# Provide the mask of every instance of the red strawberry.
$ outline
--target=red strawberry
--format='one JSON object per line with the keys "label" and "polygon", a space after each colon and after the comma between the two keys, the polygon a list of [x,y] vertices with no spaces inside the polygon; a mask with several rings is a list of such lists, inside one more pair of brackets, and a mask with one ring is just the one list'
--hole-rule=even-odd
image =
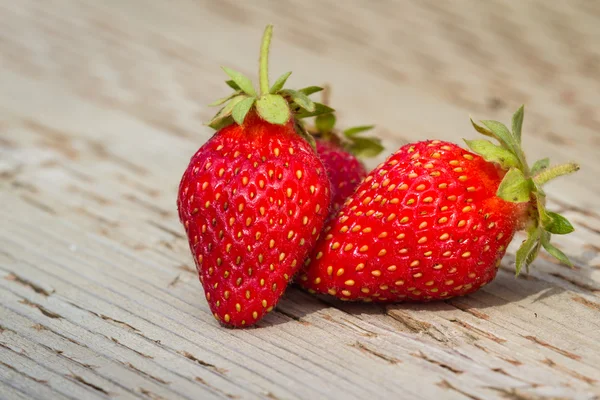
{"label": "red strawberry", "polygon": [[367,173],[363,164],[353,155],[344,150],[342,147],[327,141],[316,139],[316,149],[325,167],[329,179],[331,183],[332,192],[331,211],[332,217],[339,210],[344,202],[354,191],[360,182],[366,177]]}
{"label": "red strawberry", "polygon": [[576,163],[548,168],[548,159],[538,161],[531,169],[526,164],[520,141],[523,112],[522,108],[513,116],[513,133],[496,121],[482,121],[487,128],[472,123],[479,132],[497,139],[501,145],[497,146],[486,140],[466,141],[470,148],[479,155],[449,143],[435,140],[405,145],[373,171],[358,188],[326,230],[326,236],[318,242],[312,260],[302,275],[299,283],[311,291],[330,294],[345,300],[386,301],[444,299],[473,292],[492,280],[514,232],[525,227],[530,235],[517,252],[516,265],[517,273],[532,262],[542,245],[553,256],[568,264],[568,258],[550,243],[551,233],[566,234],[574,229],[565,218],[545,209],[545,195],[541,187],[548,180],[578,170]]}
{"label": "red strawberry", "polygon": [[[332,197],[331,216],[335,215],[347,198],[354,193],[357,186],[368,175],[365,167],[359,158],[376,157],[383,149],[379,139],[371,137],[362,137],[357,135],[373,128],[373,126],[361,126],[348,129],[339,134],[334,128],[336,120],[334,113],[318,115],[315,120],[315,129],[311,132],[316,138],[316,149],[325,166],[332,188]],[[326,87],[324,93],[328,91]]]}
{"label": "red strawberry", "polygon": [[266,61],[272,26],[266,29],[261,52],[261,94],[256,93],[249,79],[234,71],[224,69],[233,80],[229,83],[237,92],[209,124],[221,129],[196,152],[182,178],[179,190],[178,205],[180,219],[184,225],[208,303],[216,319],[227,325],[239,327],[253,325],[273,308],[316,241],[326,219],[330,198],[330,187],[322,163],[305,137],[308,136],[296,119],[301,116],[329,112],[329,108],[313,103],[301,92],[280,90],[289,73],[284,75],[270,90],[267,80]]}

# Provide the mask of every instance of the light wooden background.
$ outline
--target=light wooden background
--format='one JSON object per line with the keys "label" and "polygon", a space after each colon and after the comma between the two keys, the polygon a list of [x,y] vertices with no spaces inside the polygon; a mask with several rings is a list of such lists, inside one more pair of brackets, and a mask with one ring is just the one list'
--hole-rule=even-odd
{"label": "light wooden background", "polygon": [[[450,1],[330,1],[0,0],[0,399],[257,399],[414,399],[591,399],[600,394],[600,2],[594,0]],[[576,233],[555,241],[577,264],[573,270],[557,264],[544,255],[537,260],[530,275],[513,276],[514,257],[507,254],[496,282],[471,296],[435,304],[379,306],[339,303],[291,289],[275,310],[254,329],[232,331],[218,327],[207,308],[175,209],[177,183],[191,155],[212,133],[201,124],[215,111],[204,105],[228,93],[219,65],[225,64],[255,76],[260,39],[265,23],[275,23],[271,74],[293,70],[291,86],[330,83],[341,126],[375,123],[390,152],[405,141],[432,138],[457,141],[474,135],[467,116],[507,121],[521,103],[526,103],[524,142],[532,160],[547,154],[556,162],[579,159],[582,171],[547,187],[553,209],[562,211],[576,224]]]}

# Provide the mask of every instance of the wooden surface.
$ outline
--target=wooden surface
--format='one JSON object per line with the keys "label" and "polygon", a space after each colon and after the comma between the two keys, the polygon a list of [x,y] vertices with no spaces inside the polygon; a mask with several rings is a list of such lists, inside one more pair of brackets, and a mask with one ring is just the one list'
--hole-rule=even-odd
{"label": "wooden surface", "polygon": [[[600,2],[592,0],[460,1],[312,1],[0,0],[0,399],[209,399],[325,399],[403,398],[502,399],[599,398],[600,382]],[[405,141],[432,138],[457,141],[474,135],[467,117],[507,120],[521,103],[526,103],[524,143],[531,160],[548,154],[556,163],[577,158],[583,167],[578,175],[547,186],[552,208],[563,211],[576,225],[576,233],[555,241],[577,265],[571,270],[542,255],[529,275],[513,278],[514,252],[505,257],[497,281],[472,296],[435,304],[379,306],[341,303],[290,289],[275,311],[253,329],[232,331],[218,326],[208,310],[175,209],[176,186],[190,156],[212,133],[202,124],[214,111],[204,105],[227,93],[220,65],[225,64],[255,76],[259,41],[265,23],[276,24],[272,55],[272,75],[292,69],[291,86],[330,83],[334,89],[331,101],[343,126],[375,122],[390,152]]]}

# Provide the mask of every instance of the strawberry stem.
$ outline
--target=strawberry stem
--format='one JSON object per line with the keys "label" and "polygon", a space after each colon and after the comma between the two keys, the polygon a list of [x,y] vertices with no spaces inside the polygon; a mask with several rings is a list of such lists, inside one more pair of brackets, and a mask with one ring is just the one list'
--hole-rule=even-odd
{"label": "strawberry stem", "polygon": [[528,237],[523,243],[516,254],[516,271],[518,275],[524,265],[526,269],[535,260],[541,247],[545,248],[548,253],[566,265],[572,265],[567,256],[549,242],[553,233],[563,235],[573,232],[574,228],[566,218],[559,214],[546,209],[546,196],[542,188],[544,184],[558,177],[576,172],[581,168],[575,163],[568,163],[550,167],[548,158],[539,160],[530,168],[526,162],[525,154],[521,146],[521,138],[524,115],[524,107],[522,106],[512,117],[512,132],[503,124],[497,121],[485,120],[481,122],[484,126],[471,122],[476,131],[484,135],[498,140],[499,146],[485,140],[466,141],[471,150],[480,155],[487,161],[497,163],[507,172],[498,187],[497,196],[507,201],[517,203],[531,203],[534,197],[536,204],[532,205],[527,219],[529,224]]}
{"label": "strawberry stem", "polygon": [[233,94],[214,103],[223,106],[207,125],[218,130],[234,123],[242,126],[246,117],[251,111],[255,112],[262,120],[275,125],[286,125],[293,118],[300,135],[312,144],[313,139],[307,136],[298,120],[302,118],[317,116],[330,113],[335,110],[322,104],[314,102],[307,97],[311,94],[320,91],[320,87],[312,86],[298,90],[284,89],[284,85],[291,72],[286,72],[277,79],[271,88],[269,84],[269,53],[273,30],[273,25],[267,25],[264,31],[261,45],[259,63],[259,94],[256,90],[252,81],[241,73],[230,68],[223,67],[224,71],[231,79],[225,82],[234,90]]}
{"label": "strawberry stem", "polygon": [[575,163],[567,163],[548,168],[543,170],[533,177],[534,182],[539,186],[543,185],[549,181],[561,176],[573,173],[580,169],[579,165]]}
{"label": "strawberry stem", "polygon": [[265,95],[269,93],[268,61],[270,44],[271,42],[273,27],[272,25],[267,25],[264,32],[261,46],[260,55],[259,76],[260,94],[261,96]]}

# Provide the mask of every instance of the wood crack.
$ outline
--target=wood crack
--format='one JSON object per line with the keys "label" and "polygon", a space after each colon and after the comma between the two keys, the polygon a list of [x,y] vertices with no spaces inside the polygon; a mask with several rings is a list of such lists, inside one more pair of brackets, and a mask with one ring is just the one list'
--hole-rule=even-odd
{"label": "wood crack", "polygon": [[581,221],[582,220],[577,220],[577,224],[582,226],[588,230],[598,235],[600,235],[600,229],[593,227],[585,222]]}
{"label": "wood crack", "polygon": [[523,336],[524,338],[529,340],[537,344],[552,350],[557,353],[574,360],[581,360],[581,356],[578,355],[565,350],[563,350],[544,341],[534,336],[530,335],[526,336]]}
{"label": "wood crack", "polygon": [[210,368],[211,369],[219,373],[220,374],[226,374],[228,371],[225,369],[217,367],[214,365],[206,362],[196,357],[190,353],[186,351],[179,352],[179,355],[180,354],[187,358],[204,367]]}
{"label": "wood crack", "polygon": [[203,379],[201,377],[195,376],[194,380],[200,383],[208,388],[221,394],[231,399],[239,399],[240,397],[241,396],[234,395],[226,392],[222,390],[217,387],[211,385]]}
{"label": "wood crack", "polygon": [[39,310],[42,314],[50,318],[56,319],[60,319],[64,318],[62,316],[58,314],[48,310],[44,307],[36,303],[31,302],[27,299],[23,299],[18,302],[20,303]]}
{"label": "wood crack", "polygon": [[558,278],[567,282],[571,284],[587,291],[590,291],[594,293],[600,293],[600,288],[590,285],[586,283],[580,282],[572,278],[570,278],[566,276],[559,273],[550,273],[548,274],[552,276]]}
{"label": "wood crack", "polygon": [[38,383],[46,385],[49,383],[47,382],[49,381],[36,378],[21,371],[11,365],[7,364],[2,361],[0,361],[0,365],[2,365],[11,370],[21,375]]}
{"label": "wood crack", "polygon": [[574,371],[568,368],[558,364],[552,360],[548,358],[545,359],[541,362],[553,368],[568,374],[577,379],[587,383],[591,385],[596,384],[597,380],[586,376],[576,371]]}
{"label": "wood crack", "polygon": [[469,305],[463,300],[455,299],[446,301],[446,303],[462,311],[472,315],[479,319],[488,320],[491,318],[486,314],[474,308]]}
{"label": "wood crack", "polygon": [[138,389],[139,393],[143,394],[144,395],[152,400],[166,400],[165,398],[159,395],[154,393],[147,389],[140,387]]}
{"label": "wood crack", "polygon": [[[150,359],[154,359],[154,357],[141,352],[130,347],[122,343],[115,338],[114,337],[110,337],[110,341],[111,339],[112,341],[120,346],[124,347],[145,358]],[[105,336],[105,337],[109,338],[106,336]]]}
{"label": "wood crack", "polygon": [[353,322],[346,318],[341,317],[339,318],[345,322],[345,323],[355,327],[357,329],[363,332],[365,332],[360,335],[367,337],[376,337],[379,335],[378,334],[372,331],[366,329]]}
{"label": "wood crack", "polygon": [[135,371],[142,375],[151,379],[161,384],[168,385],[172,383],[160,378],[152,375],[138,368],[131,363],[129,362],[122,362],[120,363]]}
{"label": "wood crack", "polygon": [[169,287],[173,287],[177,285],[181,280],[181,276],[179,273],[174,279],[169,282],[167,286]]}
{"label": "wood crack", "polygon": [[186,239],[186,236],[183,234],[170,228],[166,227],[165,226],[154,221],[148,220],[150,221],[146,221],[148,224],[158,229],[171,235],[176,238],[181,239]]}
{"label": "wood crack", "polygon": [[101,387],[90,382],[85,380],[84,378],[78,375],[72,373],[65,375],[65,376],[75,380],[76,381],[80,383],[106,395],[110,395],[110,393],[106,390]]}
{"label": "wood crack", "polygon": [[103,314],[95,314],[98,316],[102,319],[108,321],[126,328],[135,332],[141,332],[140,330],[129,324],[123,321],[118,320]]}
{"label": "wood crack", "polygon": [[141,331],[133,326],[123,321],[118,320],[108,316],[94,312],[69,301],[67,303],[76,308],[80,310],[84,311],[104,320],[128,329],[137,333],[141,333]]}
{"label": "wood crack", "polygon": [[464,371],[461,370],[439,361],[433,359],[429,357],[424,353],[421,351],[419,351],[415,353],[410,354],[413,356],[424,360],[428,362],[438,366],[451,372],[455,374],[462,374]]}
{"label": "wood crack", "polygon": [[163,209],[159,207],[154,204],[142,200],[133,194],[124,194],[123,197],[136,205],[143,207],[147,210],[157,214],[161,217],[164,218],[171,216],[172,212]]}
{"label": "wood crack", "polygon": [[4,279],[15,282],[23,286],[27,287],[31,289],[35,292],[44,296],[47,297],[55,292],[53,289],[49,291],[43,288],[24,278],[20,277],[12,272],[10,272]]}
{"label": "wood crack", "polygon": [[93,369],[91,370],[98,368],[98,366],[91,365],[77,360],[65,354],[63,350],[59,350],[41,343],[36,343],[38,344],[42,347],[49,351],[53,352],[59,357],[63,358],[80,366],[87,369]]}
{"label": "wood crack", "polygon": [[375,357],[393,365],[401,363],[399,359],[382,353],[372,349],[363,344],[358,341],[357,340],[354,344],[350,344],[350,346],[359,349],[361,352],[375,356]]}
{"label": "wood crack", "polygon": [[470,331],[474,332],[479,335],[485,337],[498,343],[505,343],[507,340],[499,337],[489,332],[485,331],[459,319],[450,319],[449,321],[461,326],[466,329]]}
{"label": "wood crack", "polygon": [[58,214],[55,210],[48,206],[34,199],[30,196],[25,194],[20,194],[20,198],[30,205],[42,211],[51,215],[56,215]]}
{"label": "wood crack", "polygon": [[447,343],[449,340],[440,330],[428,322],[419,320],[405,313],[398,310],[388,310],[384,313],[402,324],[412,332],[425,334],[429,336],[435,340],[442,343]]}
{"label": "wood crack", "polygon": [[446,380],[439,381],[436,385],[442,388],[451,390],[456,392],[472,400],[483,400],[482,398],[475,396],[460,389],[451,384]]}
{"label": "wood crack", "polygon": [[600,304],[588,300],[580,296],[573,296],[572,299],[573,300],[591,309],[596,311],[600,311]]}
{"label": "wood crack", "polygon": [[562,397],[551,396],[547,396],[530,393],[525,392],[521,390],[515,388],[505,389],[507,388],[488,387],[488,388],[497,392],[505,399],[510,400],[568,400],[568,398]]}

